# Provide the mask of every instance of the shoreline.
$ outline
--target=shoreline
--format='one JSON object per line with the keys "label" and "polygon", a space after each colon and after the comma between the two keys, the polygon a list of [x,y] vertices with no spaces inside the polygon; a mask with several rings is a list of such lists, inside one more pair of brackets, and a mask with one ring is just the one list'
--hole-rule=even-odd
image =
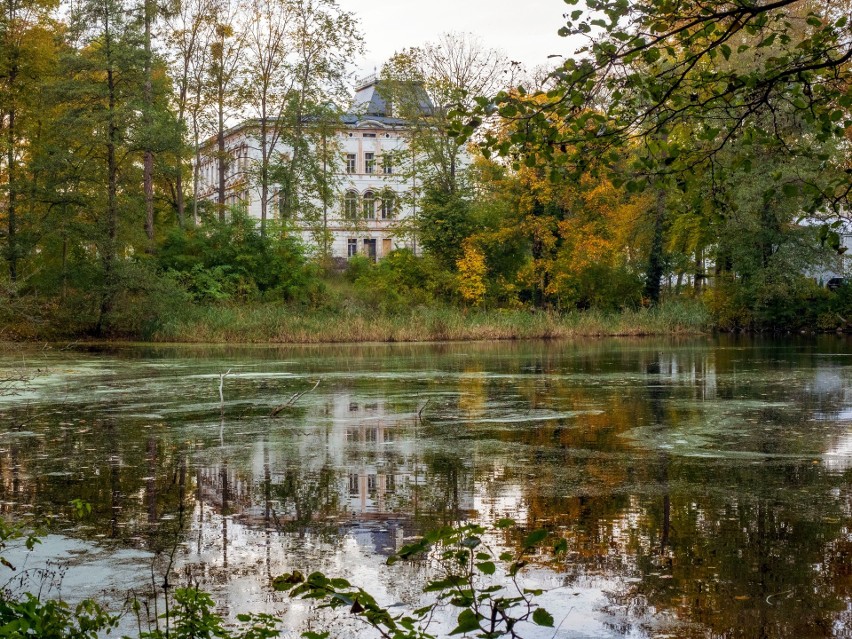
{"label": "shoreline", "polygon": [[362,343],[408,343],[502,341],[625,337],[698,336],[714,333],[714,327],[705,306],[694,302],[674,301],[652,308],[607,312],[592,310],[563,313],[523,309],[472,310],[448,306],[407,308],[396,311],[375,311],[365,308],[308,310],[283,304],[271,303],[246,306],[221,306],[191,307],[179,315],[136,330],[109,330],[102,337],[83,331],[56,329],[57,322],[46,321],[40,325],[0,327],[0,341],[19,343],[63,342],[82,343],[132,342],[150,344],[245,344],[292,345]]}

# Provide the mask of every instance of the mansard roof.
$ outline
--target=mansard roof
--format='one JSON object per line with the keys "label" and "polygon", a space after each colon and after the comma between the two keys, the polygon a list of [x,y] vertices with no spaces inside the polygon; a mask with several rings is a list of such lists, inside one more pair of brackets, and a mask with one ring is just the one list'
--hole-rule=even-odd
{"label": "mansard roof", "polygon": [[[348,123],[347,118],[356,118],[394,125],[405,125],[405,120],[394,117],[393,103],[382,94],[380,82],[378,76],[374,74],[361,80],[356,87],[356,92],[352,105],[344,118],[344,123]],[[433,106],[423,87],[412,83],[414,97],[417,103],[415,107],[424,113],[431,113]]]}

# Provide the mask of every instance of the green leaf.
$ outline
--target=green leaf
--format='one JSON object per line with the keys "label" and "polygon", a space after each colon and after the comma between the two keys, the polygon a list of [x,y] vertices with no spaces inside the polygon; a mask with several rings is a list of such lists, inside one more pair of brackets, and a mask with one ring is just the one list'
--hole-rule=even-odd
{"label": "green leaf", "polygon": [[772,45],[775,39],[776,35],[777,34],[773,33],[768,36],[758,43],[757,48],[767,47]]}
{"label": "green leaf", "polygon": [[515,520],[508,518],[502,518],[497,521],[495,525],[496,528],[501,529],[511,528],[511,527],[515,526]]}
{"label": "green leaf", "polygon": [[554,623],[554,618],[548,611],[543,608],[537,608],[533,613],[532,618],[534,623],[541,626],[553,627]]}
{"label": "green leaf", "polygon": [[476,565],[479,570],[484,574],[488,575],[492,575],[495,573],[496,567],[494,563],[490,561],[478,563]]}
{"label": "green leaf", "polygon": [[465,609],[458,615],[457,620],[458,624],[456,628],[448,634],[453,635],[475,631],[480,629],[479,622],[479,617],[471,610]]}
{"label": "green leaf", "polygon": [[305,579],[303,574],[299,571],[294,571],[291,573],[287,573],[274,578],[272,584],[275,591],[285,591],[289,590],[295,585],[303,583]]}
{"label": "green leaf", "polygon": [[319,633],[311,631],[307,631],[302,633],[301,637],[305,639],[326,639],[330,636],[330,632],[325,632]]}
{"label": "green leaf", "polygon": [[523,543],[523,547],[526,549],[534,547],[544,540],[550,532],[544,529],[540,529],[532,532],[524,539]]}
{"label": "green leaf", "polygon": [[467,548],[473,549],[477,547],[481,544],[481,540],[477,537],[473,536],[465,538],[461,541],[461,545]]}

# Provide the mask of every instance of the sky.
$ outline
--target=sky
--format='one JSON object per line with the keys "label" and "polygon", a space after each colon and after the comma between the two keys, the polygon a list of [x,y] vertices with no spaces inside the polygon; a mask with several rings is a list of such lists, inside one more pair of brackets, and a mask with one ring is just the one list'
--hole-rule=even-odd
{"label": "sky", "polygon": [[364,35],[366,52],[364,58],[355,62],[360,74],[366,75],[379,68],[395,51],[433,41],[441,34],[449,31],[475,33],[486,47],[502,50],[511,60],[519,61],[529,68],[546,64],[548,54],[569,54],[567,41],[557,35],[557,31],[564,23],[562,15],[571,8],[562,0],[338,0],[339,6],[359,17]]}

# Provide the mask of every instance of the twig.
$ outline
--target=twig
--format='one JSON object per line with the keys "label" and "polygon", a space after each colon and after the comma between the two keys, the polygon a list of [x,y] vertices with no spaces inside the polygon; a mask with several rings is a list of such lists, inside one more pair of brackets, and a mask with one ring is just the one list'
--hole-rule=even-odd
{"label": "twig", "polygon": [[228,369],[228,371],[223,374],[220,374],[219,390],[220,402],[220,415],[224,416],[225,407],[223,394],[224,380],[231,372],[232,369]]}
{"label": "twig", "polygon": [[431,400],[431,398],[428,398],[424,404],[419,410],[417,414],[418,419],[421,419],[422,422],[422,414],[423,410],[427,407]]}
{"label": "twig", "polygon": [[60,351],[65,351],[69,350],[79,343],[79,339],[74,341],[67,344],[67,345],[60,349]]}
{"label": "twig", "polygon": [[295,394],[284,404],[278,406],[271,411],[270,417],[276,417],[286,409],[295,405],[296,401],[308,392],[313,392],[319,385],[322,380],[318,380],[312,388]]}

